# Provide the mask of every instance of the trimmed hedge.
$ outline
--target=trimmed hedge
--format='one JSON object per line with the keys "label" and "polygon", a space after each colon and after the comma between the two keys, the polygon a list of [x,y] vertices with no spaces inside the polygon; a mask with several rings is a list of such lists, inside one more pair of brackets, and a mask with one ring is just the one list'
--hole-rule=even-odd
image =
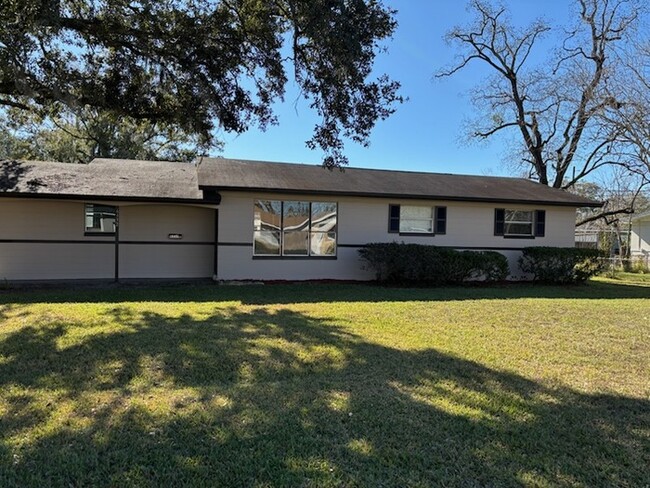
{"label": "trimmed hedge", "polygon": [[469,280],[498,281],[506,279],[509,273],[507,259],[501,253],[489,251],[459,251],[452,249],[426,245],[397,243],[371,243],[359,250],[360,256],[376,274],[377,280],[384,283],[401,284],[422,284],[431,285],[458,284]]}
{"label": "trimmed hedge", "polygon": [[522,255],[519,260],[519,265],[522,271],[532,275],[534,281],[549,283],[580,283],[604,270],[605,262],[602,258],[606,256],[603,252],[595,249],[543,247],[530,247],[522,249]]}

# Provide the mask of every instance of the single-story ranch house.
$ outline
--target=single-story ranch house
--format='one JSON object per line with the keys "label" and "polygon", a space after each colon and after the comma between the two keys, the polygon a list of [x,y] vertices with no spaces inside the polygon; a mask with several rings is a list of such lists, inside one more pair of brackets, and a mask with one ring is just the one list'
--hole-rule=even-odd
{"label": "single-story ranch house", "polygon": [[513,278],[517,278],[517,259],[523,246],[573,246],[576,208],[600,203],[524,179],[348,168],[330,171],[316,165],[275,163],[206,157],[196,163],[185,163],[96,159],[86,166],[51,162],[4,161],[0,168],[0,280],[127,279],[161,278],[172,279],[209,278],[220,280],[296,280],[319,279],[361,280],[374,278],[371,271],[363,268],[357,252],[365,243],[399,241],[474,250],[497,250],[508,257]]}

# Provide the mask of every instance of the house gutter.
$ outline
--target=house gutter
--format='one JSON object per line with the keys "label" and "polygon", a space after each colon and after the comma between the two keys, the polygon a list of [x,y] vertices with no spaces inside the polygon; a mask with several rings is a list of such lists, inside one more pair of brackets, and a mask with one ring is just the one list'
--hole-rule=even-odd
{"label": "house gutter", "polygon": [[534,199],[500,198],[482,197],[467,197],[436,195],[423,195],[392,193],[368,192],[357,192],[347,191],[303,189],[278,189],[259,187],[235,187],[204,185],[198,187],[204,191],[218,192],[225,191],[295,195],[313,195],[332,196],[365,197],[388,199],[421,200],[452,201],[532,205],[542,205],[568,207],[590,207],[595,208],[602,207],[605,203],[593,200],[579,201],[553,201]]}

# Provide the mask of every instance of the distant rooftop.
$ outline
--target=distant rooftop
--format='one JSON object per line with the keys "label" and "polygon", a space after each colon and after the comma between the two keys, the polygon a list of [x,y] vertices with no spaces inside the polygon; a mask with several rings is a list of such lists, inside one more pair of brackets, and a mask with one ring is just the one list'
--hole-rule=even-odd
{"label": "distant rooftop", "polygon": [[631,220],[633,221],[646,220],[650,220],[650,210],[639,213],[634,213]]}

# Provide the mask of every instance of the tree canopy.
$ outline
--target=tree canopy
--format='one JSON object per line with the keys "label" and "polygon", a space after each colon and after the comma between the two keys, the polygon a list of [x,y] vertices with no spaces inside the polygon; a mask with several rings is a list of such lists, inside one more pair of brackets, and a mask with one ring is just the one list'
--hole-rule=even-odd
{"label": "tree canopy", "polygon": [[71,163],[87,163],[96,158],[190,161],[205,153],[209,149],[201,143],[200,137],[185,132],[171,124],[123,117],[89,108],[70,110],[57,110],[46,114],[11,108],[0,116],[0,159],[48,160]]}
{"label": "tree canopy", "polygon": [[400,101],[399,84],[384,75],[373,77],[374,58],[396,27],[394,11],[384,6],[380,0],[216,0],[200,2],[192,0],[106,0],[90,1],[68,0],[5,0],[0,9],[0,105],[24,110],[81,109],[89,108],[121,117],[172,125],[186,133],[200,136],[202,144],[212,144],[215,128],[241,134],[254,124],[263,128],[276,122],[272,104],[283,97],[290,72],[305,98],[321,119],[307,145],[326,151],[325,164],[331,166],[347,163],[342,150],[346,138],[365,145],[376,122],[389,116]]}

